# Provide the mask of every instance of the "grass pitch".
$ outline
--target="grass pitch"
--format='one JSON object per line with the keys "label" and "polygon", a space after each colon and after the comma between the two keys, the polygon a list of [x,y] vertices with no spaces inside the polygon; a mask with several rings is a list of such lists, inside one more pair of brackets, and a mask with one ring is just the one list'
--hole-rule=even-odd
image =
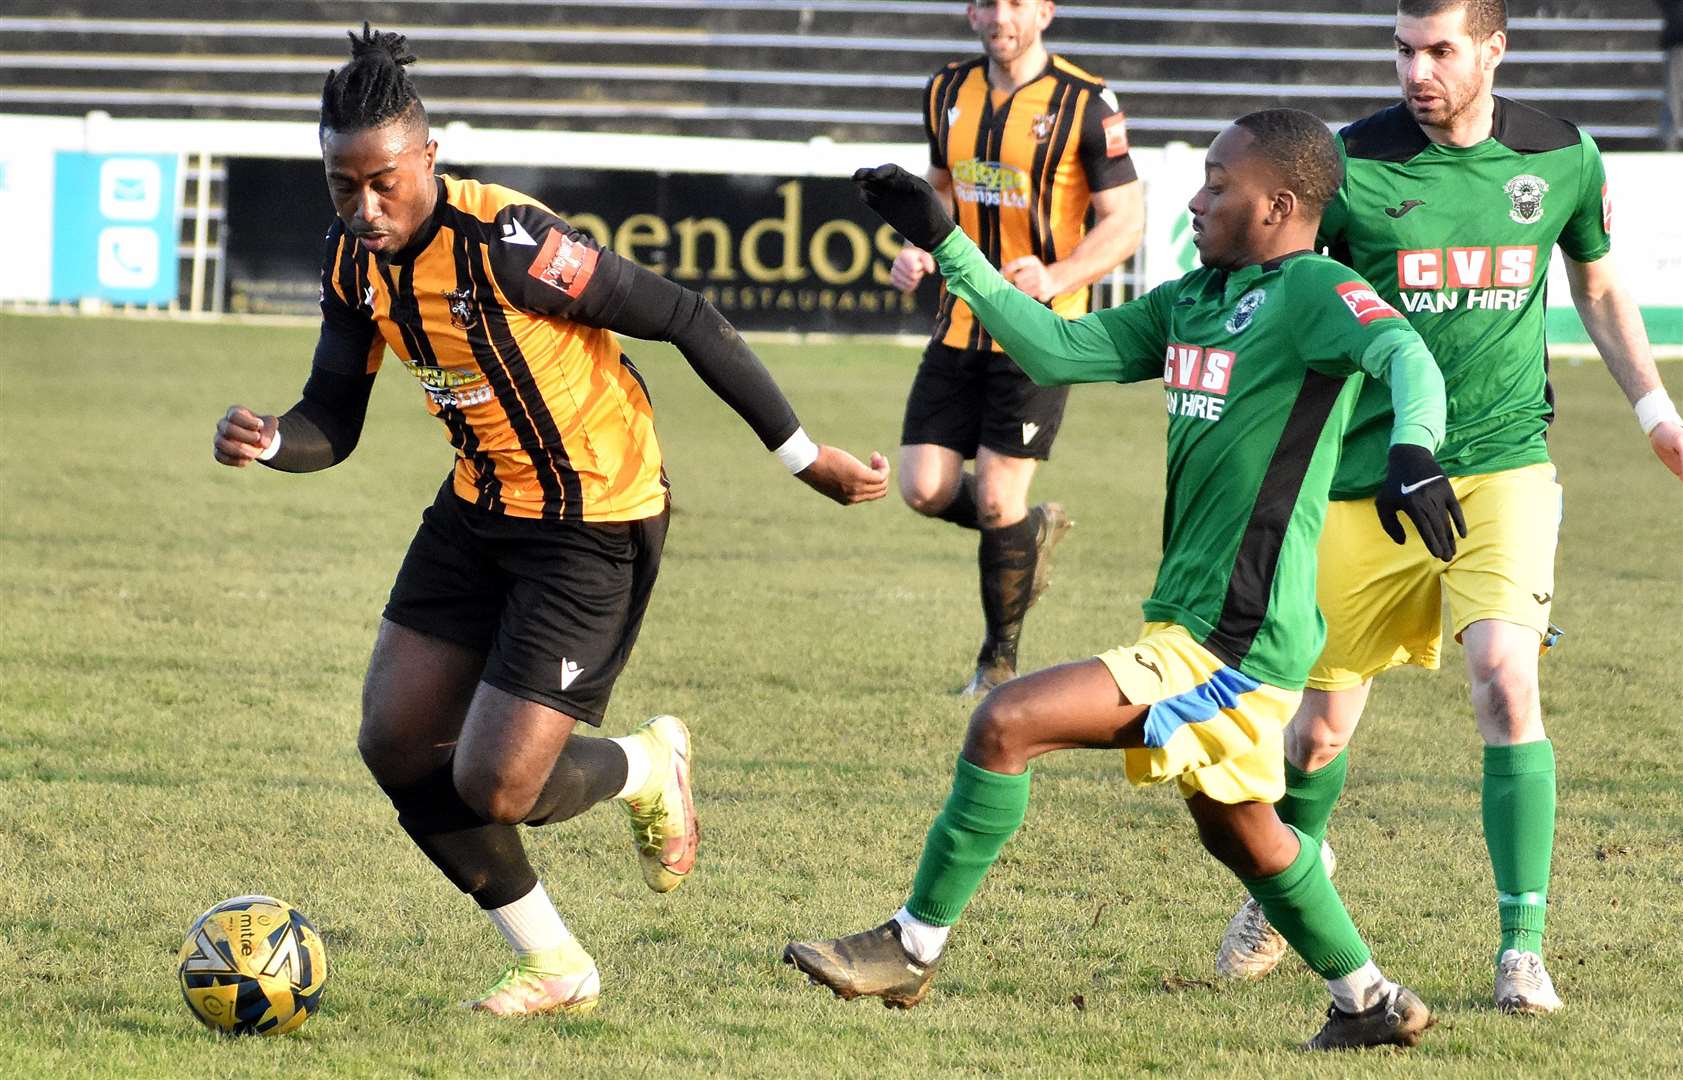
{"label": "grass pitch", "polygon": [[[1660,1076],[1683,1070],[1683,989],[1675,937],[1683,907],[1683,769],[1679,769],[1683,491],[1651,457],[1620,395],[1598,365],[1558,366],[1554,449],[1568,495],[1555,612],[1569,637],[1544,665],[1545,716],[1560,759],[1560,814],[1547,953],[1567,1010],[1546,1022],[1500,1017],[1489,1004],[1496,912],[1478,818],[1479,749],[1455,648],[1443,673],[1402,672],[1383,678],[1357,741],[1351,783],[1332,827],[1342,891],[1386,971],[1417,989],[1442,1018],[1417,1051],[1307,1058],[1292,1047],[1317,1028],[1326,993],[1295,957],[1257,986],[1214,986],[1212,952],[1240,890],[1206,855],[1171,790],[1131,793],[1106,754],[1058,754],[1039,763],[1029,817],[961,924],[931,1000],[909,1014],[836,1001],[776,962],[784,941],[874,926],[902,902],[926,826],[944,797],[968,708],[949,694],[963,679],[979,635],[973,539],[889,501],[842,511],[795,483],[670,351],[630,342],[652,387],[677,505],[659,589],[605,727],[618,734],[660,710],[684,715],[695,731],[703,859],[692,882],[666,898],[643,889],[622,817],[610,807],[526,836],[540,875],[603,972],[603,1007],[584,1021],[502,1022],[456,1010],[506,959],[494,930],[410,845],[354,752],[360,680],[384,596],[419,515],[450,463],[444,437],[395,363],[379,381],[361,449],[339,469],[303,478],[215,467],[208,451],[214,422],[231,400],[278,412],[295,400],[314,343],[311,330],[0,317],[0,931],[0,1075],[77,1077],[733,1075]],[[1132,637],[1158,557],[1163,418],[1154,386],[1080,388],[1036,496],[1063,500],[1078,522],[1024,638],[1024,668],[1086,655]],[[295,1037],[218,1040],[193,1022],[174,987],[174,955],[189,920],[217,899],[254,890],[289,899],[322,929],[332,966],[322,1012]],[[893,450],[915,350],[858,344],[762,350],[814,435],[857,451]]]}

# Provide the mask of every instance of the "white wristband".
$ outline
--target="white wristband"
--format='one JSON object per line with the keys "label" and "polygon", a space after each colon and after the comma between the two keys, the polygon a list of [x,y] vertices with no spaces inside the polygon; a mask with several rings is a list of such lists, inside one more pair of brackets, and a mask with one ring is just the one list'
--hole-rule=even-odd
{"label": "white wristband", "polygon": [[1634,403],[1633,407],[1640,427],[1646,436],[1659,424],[1669,422],[1683,426],[1683,419],[1663,387],[1657,387],[1644,395]]}
{"label": "white wristband", "polygon": [[798,427],[796,431],[780,446],[772,452],[794,475],[802,472],[816,460],[819,454],[819,446],[805,433],[804,428]]}
{"label": "white wristband", "polygon": [[261,461],[267,461],[273,458],[278,452],[280,448],[282,439],[278,427],[269,445],[258,455],[256,460]]}

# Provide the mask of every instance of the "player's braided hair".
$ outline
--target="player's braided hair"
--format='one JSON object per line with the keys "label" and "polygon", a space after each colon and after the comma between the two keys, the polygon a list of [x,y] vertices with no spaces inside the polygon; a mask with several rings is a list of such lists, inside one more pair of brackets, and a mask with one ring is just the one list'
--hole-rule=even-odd
{"label": "player's braided hair", "polygon": [[1507,26],[1507,14],[1505,0],[1398,0],[1398,14],[1414,18],[1428,18],[1460,8],[1465,10],[1465,28],[1473,41],[1482,42],[1498,31],[1505,31]]}
{"label": "player's braided hair", "polygon": [[1293,108],[1275,108],[1248,113],[1234,122],[1256,136],[1253,149],[1277,169],[1287,185],[1317,218],[1343,181],[1343,165],[1331,133],[1325,123],[1311,113]]}
{"label": "player's braided hair", "polygon": [[355,32],[348,32],[351,44],[351,61],[328,74],[322,93],[320,127],[342,133],[381,126],[396,119],[425,126],[424,108],[404,68],[418,59],[408,49],[405,35],[388,32],[374,32],[365,21],[360,39]]}

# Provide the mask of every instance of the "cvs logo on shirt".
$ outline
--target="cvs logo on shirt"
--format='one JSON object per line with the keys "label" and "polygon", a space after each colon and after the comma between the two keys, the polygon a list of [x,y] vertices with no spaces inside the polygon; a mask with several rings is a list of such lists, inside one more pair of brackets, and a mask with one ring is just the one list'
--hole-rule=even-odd
{"label": "cvs logo on shirt", "polygon": [[1506,288],[1526,288],[1533,283],[1536,270],[1537,245],[1407,250],[1397,252],[1398,291],[1501,287]]}
{"label": "cvs logo on shirt", "polygon": [[1170,342],[1166,349],[1164,376],[1168,412],[1170,416],[1194,417],[1210,421],[1219,420],[1222,414],[1234,364],[1237,360],[1236,353],[1229,350]]}

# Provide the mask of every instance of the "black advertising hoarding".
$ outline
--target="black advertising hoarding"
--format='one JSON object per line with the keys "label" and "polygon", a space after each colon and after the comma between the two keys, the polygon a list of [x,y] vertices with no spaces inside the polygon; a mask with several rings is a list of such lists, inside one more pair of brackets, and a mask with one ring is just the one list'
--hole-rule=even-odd
{"label": "black advertising hoarding", "polygon": [[[902,295],[889,284],[889,270],[900,245],[896,235],[859,200],[850,181],[842,178],[675,174],[622,170],[583,170],[514,166],[481,169],[453,164],[446,171],[512,187],[541,201],[602,245],[707,296],[739,329],[806,332],[927,334],[938,292],[931,278],[914,295]],[[323,238],[333,218],[319,161],[234,159],[228,161],[228,240],[227,309],[233,313],[316,313]]]}

